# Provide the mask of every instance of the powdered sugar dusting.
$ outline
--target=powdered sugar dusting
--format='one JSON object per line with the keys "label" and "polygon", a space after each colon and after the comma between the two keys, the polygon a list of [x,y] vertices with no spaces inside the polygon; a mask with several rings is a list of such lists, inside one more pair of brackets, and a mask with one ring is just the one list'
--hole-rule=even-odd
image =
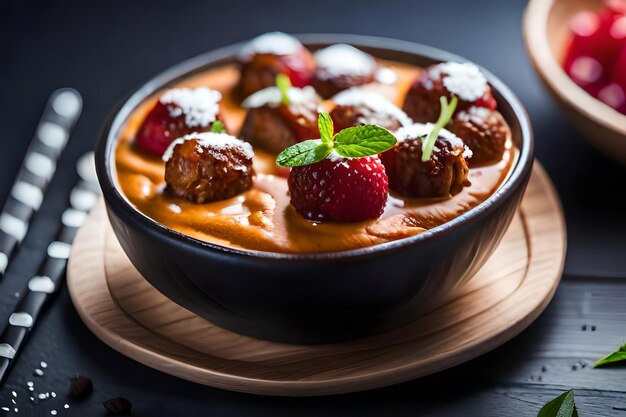
{"label": "powdered sugar dusting", "polygon": [[333,162],[337,162],[342,160],[346,158],[340,155],[334,150],[325,158]]}
{"label": "powdered sugar dusting", "polygon": [[391,102],[381,95],[370,90],[358,87],[356,88],[351,88],[339,93],[331,99],[338,105],[347,106],[365,106],[375,112],[391,116],[400,122],[402,126],[409,126],[414,122],[406,115],[407,114]]}
{"label": "powdered sugar dusting", "polygon": [[[413,139],[426,136],[430,133],[435,126],[433,123],[415,123],[415,124],[398,129],[394,134],[399,142],[409,139]],[[448,142],[453,148],[462,148],[464,157],[469,159],[472,155],[472,151],[465,145],[461,138],[446,129],[441,129],[439,132],[439,138],[441,138]]]}
{"label": "powdered sugar dusting", "polygon": [[204,87],[194,89],[182,88],[169,90],[162,95],[159,100],[162,104],[166,105],[169,111],[171,117],[178,117],[184,115],[186,125],[190,127],[206,127],[215,121],[219,112],[219,102],[222,97],[221,92]]}
{"label": "powdered sugar dusting", "polygon": [[247,158],[251,158],[255,155],[252,146],[248,143],[225,133],[207,132],[203,132],[201,133],[194,133],[186,135],[173,141],[165,152],[162,157],[163,161],[167,162],[172,156],[176,146],[188,140],[196,139],[201,146],[218,150],[233,147],[237,147],[242,150]]}
{"label": "powdered sugar dusting", "polygon": [[442,81],[447,90],[453,94],[457,95],[460,99],[472,102],[482,97],[485,93],[488,87],[487,80],[476,65],[469,63],[462,63],[448,62],[437,65],[443,74],[445,74]]}
{"label": "powdered sugar dusting", "polygon": [[256,54],[288,55],[299,51],[303,46],[296,38],[282,32],[269,32],[254,38],[244,45],[240,51],[238,56],[241,61],[249,61]]}
{"label": "powdered sugar dusting", "polygon": [[[250,95],[242,102],[241,106],[244,108],[256,108],[268,105],[272,107],[276,107],[280,105],[282,101],[282,95],[277,86],[271,86],[258,91]],[[321,100],[312,86],[305,86],[307,87],[299,88],[293,87],[288,89],[287,94],[288,97],[291,102],[296,103],[318,102]]]}
{"label": "powdered sugar dusting", "polygon": [[315,52],[314,57],[317,66],[320,70],[319,75],[321,79],[326,79],[337,76],[348,75],[366,76],[373,73],[377,66],[376,62],[372,56],[352,46],[345,44],[335,44]]}

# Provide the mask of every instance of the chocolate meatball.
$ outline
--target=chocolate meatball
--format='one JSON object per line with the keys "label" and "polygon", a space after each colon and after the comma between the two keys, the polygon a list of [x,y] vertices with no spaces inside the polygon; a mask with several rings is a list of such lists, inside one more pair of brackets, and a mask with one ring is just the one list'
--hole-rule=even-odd
{"label": "chocolate meatball", "polygon": [[448,198],[458,193],[465,187],[471,185],[468,176],[469,170],[466,159],[471,156],[471,152],[458,137],[444,129],[440,133],[436,141],[430,158],[426,161],[422,161],[422,143],[432,128],[431,124],[416,124],[399,130],[396,134],[398,141],[397,145],[379,156],[385,168],[389,181],[389,188],[402,196],[410,198]]}
{"label": "chocolate meatball", "polygon": [[330,115],[333,120],[336,132],[348,127],[366,124],[374,124],[385,128],[391,131],[394,131],[403,126],[410,125],[412,122],[406,114],[383,96],[365,89],[355,88],[343,92],[333,97],[333,101],[338,105],[331,111]]}
{"label": "chocolate meatball", "polygon": [[238,55],[238,60],[241,67],[241,76],[238,87],[239,94],[243,99],[251,94],[264,88],[274,85],[276,76],[281,73],[288,75],[293,86],[302,87],[311,84],[315,73],[315,66],[312,54],[295,38],[282,32],[271,32],[257,37],[245,44]]}
{"label": "chocolate meatball", "polygon": [[457,111],[465,110],[472,106],[485,107],[492,110],[496,109],[496,103],[485,77],[475,65],[468,63],[462,64],[450,62],[430,66],[423,70],[408,92],[403,105],[403,110],[416,122],[422,123],[435,122],[439,116],[441,110],[440,97],[446,96],[449,102],[454,94],[458,97]]}
{"label": "chocolate meatball", "polygon": [[501,160],[504,153],[507,139],[510,133],[510,129],[499,112],[490,110],[486,108],[473,106],[466,110],[457,112],[452,120],[448,124],[446,128],[463,140],[463,141],[471,150],[473,155],[469,162],[470,167],[486,165],[495,163]]}
{"label": "chocolate meatball", "polygon": [[336,44],[317,51],[313,56],[315,61],[316,67],[315,79],[313,85],[318,93],[324,98],[328,98],[340,92],[349,88],[374,82],[378,66],[374,58],[370,55],[358,49],[346,44]]}
{"label": "chocolate meatball", "polygon": [[236,196],[252,186],[254,173],[252,165],[253,151],[250,144],[223,133],[216,133],[206,132],[187,135],[173,142],[163,156],[165,163],[165,177],[168,192],[178,197],[187,199],[196,203],[205,203],[222,200]]}
{"label": "chocolate meatball", "polygon": [[241,137],[255,146],[276,154],[288,147],[298,142],[309,139],[316,139],[320,137],[317,120],[319,105],[321,101],[319,97],[311,87],[289,89],[289,104],[285,104],[282,100],[280,92],[277,87],[269,87],[254,94],[246,99],[242,105],[249,108],[241,130]]}

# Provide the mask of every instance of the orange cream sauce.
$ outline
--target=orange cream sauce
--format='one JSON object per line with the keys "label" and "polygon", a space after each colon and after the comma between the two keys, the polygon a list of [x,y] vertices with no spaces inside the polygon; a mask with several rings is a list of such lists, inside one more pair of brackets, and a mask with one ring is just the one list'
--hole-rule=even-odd
{"label": "orange cream sauce", "polygon": [[[472,185],[451,198],[426,200],[407,199],[391,194],[383,214],[379,219],[356,223],[313,223],[299,216],[289,202],[286,170],[275,166],[274,156],[255,149],[254,165],[257,175],[252,188],[238,196],[227,200],[205,204],[197,204],[164,194],[164,162],[144,154],[132,146],[133,137],[140,124],[157,100],[157,94],[140,105],[130,117],[120,136],[115,155],[118,183],[124,195],[143,214],[172,229],[204,241],[240,249],[289,253],[324,252],[356,249],[415,235],[452,219],[481,203],[493,193],[505,179],[517,155],[509,137],[505,157],[496,165],[471,169],[469,176]],[[230,65],[204,72],[180,83],[175,87],[193,87],[206,86],[223,92],[221,110],[227,129],[231,134],[239,132],[246,112],[240,108],[231,93],[239,77],[237,67]],[[378,86],[381,92],[400,106],[409,86],[419,72],[419,68],[392,62],[384,62],[398,74],[399,80],[395,86]],[[325,102],[325,108],[332,109],[332,102]]]}

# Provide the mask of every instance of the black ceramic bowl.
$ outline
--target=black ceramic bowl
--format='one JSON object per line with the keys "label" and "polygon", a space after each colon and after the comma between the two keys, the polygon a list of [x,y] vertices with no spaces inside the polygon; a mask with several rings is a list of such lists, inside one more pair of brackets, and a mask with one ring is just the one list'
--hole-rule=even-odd
{"label": "black ceramic bowl", "polygon": [[[149,282],[173,301],[218,325],[236,332],[276,341],[304,343],[324,343],[379,333],[406,323],[444,299],[452,289],[476,273],[492,253],[506,230],[520,202],[530,175],[533,161],[533,138],[528,116],[517,98],[503,83],[486,70],[485,74],[493,89],[501,112],[511,127],[515,144],[520,148],[519,157],[507,180],[495,194],[473,209],[449,222],[416,236],[371,247],[335,253],[295,254],[256,252],[238,250],[200,241],[175,231],[145,216],[129,204],[118,188],[114,173],[114,150],[119,133],[135,108],[150,95],[200,71],[234,61],[241,44],[204,54],[184,62],[160,74],[142,86],[117,108],[104,126],[96,154],[97,169],[112,226],[124,250],[134,265]],[[410,42],[361,36],[311,34],[297,37],[308,47],[315,49],[339,42],[352,44],[380,58],[424,66],[441,61],[468,61],[446,52]]]}

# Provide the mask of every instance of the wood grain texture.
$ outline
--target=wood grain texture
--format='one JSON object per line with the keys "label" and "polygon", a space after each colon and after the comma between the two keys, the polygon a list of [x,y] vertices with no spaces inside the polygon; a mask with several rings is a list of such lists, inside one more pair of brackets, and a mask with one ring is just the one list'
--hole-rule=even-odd
{"label": "wood grain texture", "polygon": [[569,20],[578,12],[586,10],[599,10],[605,3],[601,0],[531,0],[526,8],[523,24],[523,35],[527,50],[533,66],[548,90],[561,106],[570,120],[589,140],[593,145],[608,156],[626,165],[626,115],[622,114],[596,99],[575,84],[562,69],[561,64],[564,58],[570,35]]}
{"label": "wood grain texture", "polygon": [[529,325],[547,305],[559,282],[565,255],[565,230],[561,208],[552,185],[541,167],[537,163],[520,210],[501,244],[486,266],[445,305],[403,328],[381,336],[339,344],[310,346],[279,344],[239,335],[217,327],[170,301],[152,287],[136,272],[117,243],[107,223],[103,203],[97,207],[77,237],[68,270],[68,287],[77,310],[88,327],[107,344],[141,363],[188,380],[225,389],[262,394],[298,396],[352,392],[393,384],[436,372],[474,358],[504,343]]}

